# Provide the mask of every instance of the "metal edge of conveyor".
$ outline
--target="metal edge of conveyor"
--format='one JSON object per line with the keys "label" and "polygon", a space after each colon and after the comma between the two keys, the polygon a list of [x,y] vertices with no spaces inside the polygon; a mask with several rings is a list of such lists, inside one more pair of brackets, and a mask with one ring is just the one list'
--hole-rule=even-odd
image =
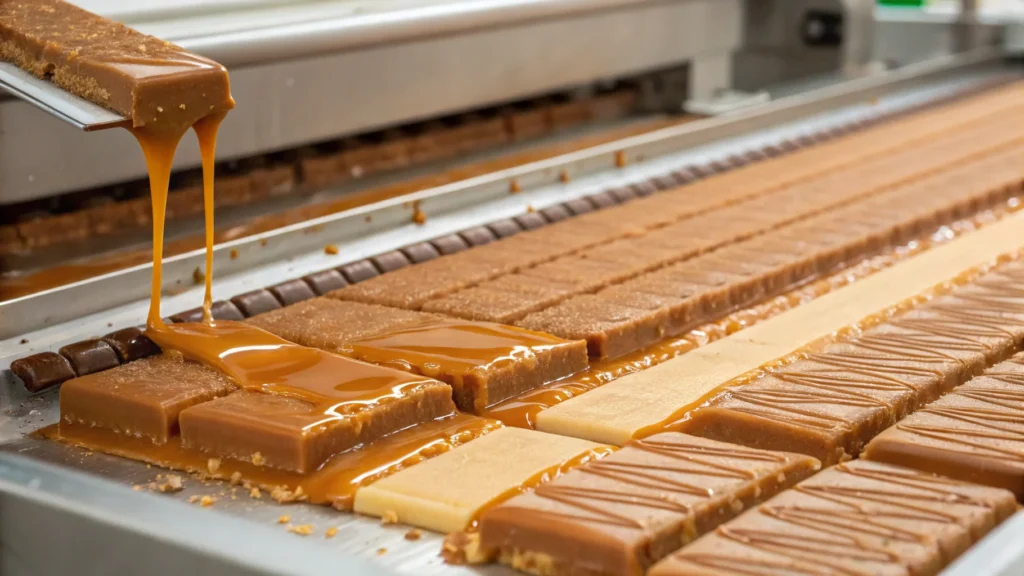
{"label": "metal edge of conveyor", "polygon": [[262,575],[304,576],[344,574],[354,576],[390,573],[363,560],[333,553],[297,537],[285,535],[274,528],[213,511],[192,507],[117,483],[9,453],[0,453],[0,575],[25,576],[74,573],[83,576],[113,576],[143,574],[150,576],[209,576]]}
{"label": "metal edge of conveyor", "polygon": [[[971,55],[952,57],[787,97],[757,108],[657,131],[361,207],[218,245],[214,250],[214,269],[229,297],[244,290],[230,282],[232,277],[263,268],[293,277],[302,273],[289,270],[304,262],[315,270],[334,267],[415,241],[425,240],[469,226],[543,207],[585,192],[588,179],[605,174],[621,176],[649,169],[657,158],[792,122],[848,105],[945,79],[985,73],[998,74],[1003,66],[997,52],[986,50]],[[152,265],[146,264],[0,303],[0,341],[99,313],[147,298]],[[164,292],[188,292],[196,270],[204,267],[203,250],[164,259]],[[425,225],[412,224],[413,202],[428,217]],[[525,191],[512,197],[508,191],[512,179]],[[337,245],[341,252],[335,256],[323,253],[325,244]],[[616,168],[620,153],[626,159],[627,169]],[[166,301],[173,306],[173,296]]]}

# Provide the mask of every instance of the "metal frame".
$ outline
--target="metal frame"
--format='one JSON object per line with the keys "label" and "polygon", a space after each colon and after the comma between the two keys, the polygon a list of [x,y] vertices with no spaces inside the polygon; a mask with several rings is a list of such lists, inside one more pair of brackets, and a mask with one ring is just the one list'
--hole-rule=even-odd
{"label": "metal frame", "polygon": [[[149,481],[158,470],[130,461],[98,454],[83,456],[82,451],[23,435],[58,418],[57,393],[26,397],[5,368],[13,358],[94,332],[139,322],[145,310],[144,298],[101,313],[86,312],[140,297],[139,287],[148,285],[148,265],[10,303],[0,309],[0,327],[63,308],[70,321],[29,333],[29,345],[0,341],[0,408],[8,408],[12,417],[0,417],[0,551],[0,571],[18,576],[29,571],[115,574],[127,570],[116,559],[131,561],[130,573],[316,574],[325,571],[357,575],[387,571],[448,576],[475,574],[511,575],[502,567],[471,568],[444,566],[436,556],[441,537],[427,534],[417,543],[403,540],[404,528],[381,526],[379,522],[318,507],[301,505],[284,508],[269,502],[232,501],[224,498],[211,509],[190,508],[183,500],[210,488],[192,480],[183,494],[156,497],[131,491],[128,484]],[[411,225],[403,200],[388,201],[217,247],[219,297],[367,255],[477,223],[521,212],[529,204],[540,207],[692,162],[701,161],[852,120],[875,109],[894,111],[977,86],[1007,73],[994,54],[984,53],[898,71],[879,78],[866,78],[785,98],[764,107],[656,132],[416,194],[429,218],[424,226]],[[1006,543],[1019,541],[1022,520],[1016,517],[966,555],[955,568],[978,576],[1003,576],[1024,551]],[[335,522],[342,532],[330,541],[318,534],[305,540],[288,534],[272,520],[285,512],[297,522],[315,522],[319,530]],[[169,259],[169,282],[192,282],[191,273],[202,255],[195,253]],[[199,299],[199,287],[169,298],[168,306]],[[326,242],[338,243],[345,258],[329,258],[321,249]],[[512,196],[507,193],[510,177],[525,183],[525,193]],[[615,168],[615,154],[623,151],[629,166]],[[561,169],[572,175],[569,184],[558,181]],[[228,253],[233,248],[242,253],[233,265]],[[105,297],[98,307],[89,302]],[[31,563],[13,564],[26,557]]]}
{"label": "metal frame", "polygon": [[[231,70],[232,87],[238,106],[223,124],[218,141],[218,157],[228,159],[255,155],[432,117],[488,106],[685,63],[698,56],[705,60],[731,54],[741,43],[741,0],[446,0],[367,3],[308,0],[243,11],[181,15],[148,22],[127,17],[130,24],[226,64]],[[130,135],[115,130],[83,135],[21,101],[0,100],[0,205],[144,177],[142,156]],[[178,152],[175,167],[182,168],[199,165],[198,148],[188,137]]]}

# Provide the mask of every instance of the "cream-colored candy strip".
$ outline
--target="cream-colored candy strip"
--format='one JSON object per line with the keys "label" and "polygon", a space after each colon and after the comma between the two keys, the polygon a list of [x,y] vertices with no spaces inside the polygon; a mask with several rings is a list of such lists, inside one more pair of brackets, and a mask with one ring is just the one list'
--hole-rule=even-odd
{"label": "cream-colored candy strip", "polygon": [[610,454],[613,448],[579,439],[516,428],[502,428],[442,455],[406,469],[357,491],[354,506],[356,512],[444,533],[464,530],[473,523],[480,513],[527,489],[532,488],[586,462]]}
{"label": "cream-colored candy strip", "polygon": [[541,412],[536,419],[538,430],[621,446],[635,436],[656,431],[661,424],[668,424],[688,407],[695,406],[725,384],[747,373],[901,302],[914,297],[941,283],[953,280],[967,270],[993,262],[1000,255],[1015,251],[1024,245],[1024,213],[1020,213],[927,252],[767,321],[652,368],[627,376]]}

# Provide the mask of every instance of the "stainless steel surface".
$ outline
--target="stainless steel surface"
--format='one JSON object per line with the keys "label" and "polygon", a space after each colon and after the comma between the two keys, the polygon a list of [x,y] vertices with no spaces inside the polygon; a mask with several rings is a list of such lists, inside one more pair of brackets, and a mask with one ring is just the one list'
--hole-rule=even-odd
{"label": "stainless steel surface", "polygon": [[[376,521],[320,507],[253,501],[242,491],[232,494],[229,486],[188,479],[186,492],[156,496],[134,493],[129,485],[147,483],[164,471],[127,460],[95,454],[28,437],[24,434],[58,419],[56,390],[30,397],[6,369],[14,358],[142,321],[146,304],[137,288],[148,285],[148,266],[139,268],[59,291],[29,303],[23,318],[0,314],[0,327],[27,326],[33,315],[64,309],[73,315],[70,321],[31,331],[0,345],[0,545],[53,567],[47,574],[68,571],[80,557],[69,552],[49,554],[8,511],[15,510],[19,518],[38,518],[39,533],[50,534],[68,525],[68,537],[86,533],[75,552],[96,545],[102,552],[126,534],[139,534],[129,550],[158,565],[163,557],[181,573],[209,566],[227,566],[239,573],[285,573],[292,561],[300,573],[319,573],[325,552],[337,574],[358,574],[364,560],[376,569],[419,575],[512,574],[497,565],[480,569],[444,565],[437,556],[441,537],[426,532],[418,542],[404,539],[407,527],[381,525]],[[256,238],[218,247],[216,297],[223,297],[485,221],[523,212],[527,205],[539,207],[650,176],[687,163],[705,161],[858,118],[874,110],[900,110],[974,87],[1007,73],[988,57],[977,55],[873,78],[866,78],[782,99],[757,110],[748,110],[682,127],[668,129],[417,194],[429,219],[423,227],[409,223],[410,210],[397,199],[265,235],[266,247]],[[201,288],[192,286],[191,274],[200,254],[188,254],[169,263],[170,280],[190,287],[168,298],[167,307],[189,308],[199,302]],[[280,514],[289,514],[293,524],[313,523],[315,533],[302,540],[274,522]],[[106,311],[87,313],[90,300],[132,300]],[[211,508],[200,509],[186,499],[206,493],[219,499]],[[964,559],[976,561],[974,576],[988,576],[986,558],[973,551]],[[508,195],[508,180],[514,177],[526,187],[522,194]],[[340,246],[342,254],[331,258],[321,250],[328,241]],[[624,151],[629,161],[624,169],[615,168],[615,151]],[[330,525],[340,528],[337,536],[327,540],[322,534]],[[558,182],[563,168],[572,175],[569,183]],[[226,254],[233,247],[241,252],[234,262]],[[162,545],[148,547],[145,542],[159,536]],[[4,451],[33,459],[17,461]],[[107,573],[117,573],[122,565],[111,565]],[[249,529],[234,528],[237,521]]]}
{"label": "stainless steel surface", "polygon": [[941,576],[1017,576],[1024,575],[1024,547],[1020,546],[1021,538],[1024,533],[1024,512],[1020,511],[1007,520],[945,570]]}
{"label": "stainless steel surface", "polygon": [[[148,23],[143,16],[125,17],[130,24],[224,62],[230,69],[237,107],[223,124],[217,150],[223,159],[248,156],[463,110],[493,105],[595,82],[681,64],[698,55],[707,58],[729,55],[740,44],[740,0],[464,0],[362,3],[314,1],[267,4],[258,10],[162,17]],[[142,156],[130,135],[116,131],[87,135],[75,132],[21,101],[0,100],[0,205],[144,177]],[[186,138],[175,160],[178,168],[200,164],[195,139]]]}
{"label": "stainless steel surface", "polygon": [[0,89],[6,90],[31,105],[83,131],[93,131],[119,127],[126,127],[130,125],[130,121],[119,115],[90,102],[66,92],[50,82],[40,79],[10,63],[0,62]]}
{"label": "stainless steel surface", "polygon": [[[768,105],[666,129],[432,189],[219,245],[215,248],[214,267],[219,278],[220,298],[262,286],[246,279],[246,273],[256,270],[292,277],[364,257],[413,241],[429,239],[465,226],[466,219],[484,221],[523,212],[529,202],[540,207],[586,190],[587,175],[601,180],[603,174],[628,175],[651,167],[652,160],[808,117],[916,86],[946,82],[965,87],[985,76],[1003,73],[1001,61],[989,52],[956,57],[839,84],[782,99]],[[28,296],[0,303],[0,340],[43,329],[60,337],[77,325],[68,321],[142,302],[149,294],[150,265],[143,265]],[[165,313],[173,313],[197,305],[191,298],[194,271],[204,265],[202,250],[166,259],[164,264],[164,292],[185,292],[166,299]],[[429,220],[422,226],[411,223],[411,201],[418,200]],[[623,152],[631,168],[615,172],[616,153]],[[530,193],[510,196],[507,191],[512,178]],[[342,249],[337,257],[325,254],[322,247],[329,242]],[[567,185],[560,181],[563,170],[573,180]],[[135,313],[124,325],[137,322]]]}
{"label": "stainless steel surface", "polygon": [[978,0],[959,0],[959,6],[960,8],[956,26],[956,51],[961,52],[968,51],[977,47],[979,42],[979,33]]}
{"label": "stainless steel surface", "polygon": [[875,12],[876,0],[843,0],[842,4],[845,9],[845,18],[843,30],[843,64],[842,69],[847,75],[856,76],[862,75],[871,71],[874,58],[875,34]]}

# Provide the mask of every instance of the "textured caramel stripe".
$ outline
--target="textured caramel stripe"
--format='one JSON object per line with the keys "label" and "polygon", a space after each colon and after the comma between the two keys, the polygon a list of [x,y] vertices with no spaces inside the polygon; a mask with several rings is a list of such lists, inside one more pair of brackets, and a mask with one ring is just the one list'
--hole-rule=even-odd
{"label": "textured caramel stripe", "polygon": [[[987,370],[950,393],[895,424],[869,443],[861,457],[876,461],[894,463],[962,480],[1011,490],[1019,500],[1024,499],[1024,354],[1020,354]],[[1024,289],[1020,283],[1024,278],[1023,272],[1007,290],[1015,297],[1007,300],[1024,307]],[[976,300],[979,294],[971,294]]]}
{"label": "textured caramel stripe", "polygon": [[536,419],[540,430],[622,445],[640,431],[675,421],[676,416],[697,405],[723,385],[806,346],[871,318],[910,299],[918,298],[942,283],[962,281],[1003,254],[1014,251],[1024,245],[1024,215],[1015,214],[997,223],[911,258],[899,264],[762,323],[652,368],[627,376],[541,412]]}
{"label": "textured caramel stripe", "polygon": [[[781,193],[731,206],[636,237],[628,237],[535,267],[522,270],[516,275],[540,278],[562,284],[561,289],[509,294],[507,278],[500,278],[424,303],[422,310],[447,314],[467,319],[512,322],[555,305],[575,295],[593,292],[610,284],[616,284],[653,270],[786,225],[881,193],[874,204],[883,203],[902,194],[927,193],[967,170],[969,175],[979,171],[987,173],[993,161],[968,162],[983,154],[996,153],[995,162],[1002,162],[1006,152],[998,152],[1010,147],[1013,163],[1022,158],[1013,151],[1023,139],[1012,134],[993,137],[987,144],[985,136],[992,136],[994,126],[989,125],[978,128],[960,138],[920,148],[913,153],[899,154],[848,173],[842,173],[811,186],[798,186]],[[591,275],[586,279],[568,275],[572,268],[582,266],[586,260],[610,263],[612,269],[604,271],[595,263],[590,266]],[[891,188],[927,174],[931,175],[900,190]]]}
{"label": "textured caramel stripe", "polygon": [[[863,209],[819,216],[657,271],[641,275],[615,287],[602,286],[591,277],[589,284],[579,286],[578,294],[605,288],[593,296],[571,296],[571,291],[548,299],[562,299],[562,303],[521,318],[517,325],[570,338],[587,338],[592,356],[615,357],[679,333],[734,310],[779,293],[842,264],[895,245],[925,229],[948,223],[974,210],[1004,199],[1024,178],[1024,153],[1012,151],[883,195]],[[627,273],[644,269],[644,259],[622,262]],[[878,207],[887,207],[883,216],[876,216]],[[727,223],[720,227],[728,233]]]}
{"label": "textured caramel stripe", "polygon": [[726,524],[654,566],[649,576],[750,576],[756,574],[877,575],[935,574],[1015,511],[1012,495],[1003,490],[968,484],[899,467],[858,460],[834,467],[814,476]]}
{"label": "textured caramel stripe", "polygon": [[831,344],[768,373],[750,384],[728,389],[707,407],[694,410],[680,428],[710,438],[758,448],[782,448],[814,456],[827,465],[858,456],[865,444],[887,427],[995,363],[1007,358],[1024,339],[1024,293],[1018,286],[1024,275],[1024,267],[1016,262],[974,281],[971,285],[925,303],[849,339]]}
{"label": "textured caramel stripe", "polygon": [[[619,207],[567,220],[534,232],[523,234],[470,251],[449,256],[430,263],[434,270],[425,271],[422,266],[398,271],[339,291],[334,296],[342,299],[414,309],[418,309],[427,301],[482,282],[504,273],[534,266],[563,255],[625,237],[644,233],[647,229],[665,224],[659,215],[654,221],[642,214],[670,213],[673,220],[727,205],[737,200],[736,196],[753,197],[776,190],[764,184],[767,176],[758,173],[758,167],[765,163],[790,162],[793,167],[806,165],[799,153],[791,156],[757,163],[706,181],[708,187],[719,178],[736,178],[743,172],[742,181],[728,180],[726,189],[708,188],[702,182],[682,190],[694,207],[693,211],[680,214],[675,206],[688,206],[687,202],[671,202],[671,193],[650,197]],[[521,244],[511,261],[507,258],[487,265],[485,253],[506,250],[510,244]],[[892,145],[904,145],[915,140],[907,129],[882,142],[875,141],[876,148]],[[833,150],[833,154],[857,157],[858,142],[854,141],[849,151]],[[974,126],[962,125],[959,131],[971,134],[979,131]],[[926,141],[942,131],[918,134],[918,138]],[[956,141],[958,134],[951,134],[947,142]],[[654,203],[643,212],[644,202]],[[927,126],[933,131],[936,118]],[[442,269],[447,273],[443,276],[434,273]],[[827,162],[822,168],[823,173],[830,167]],[[794,177],[791,182],[799,182],[801,178]]]}

